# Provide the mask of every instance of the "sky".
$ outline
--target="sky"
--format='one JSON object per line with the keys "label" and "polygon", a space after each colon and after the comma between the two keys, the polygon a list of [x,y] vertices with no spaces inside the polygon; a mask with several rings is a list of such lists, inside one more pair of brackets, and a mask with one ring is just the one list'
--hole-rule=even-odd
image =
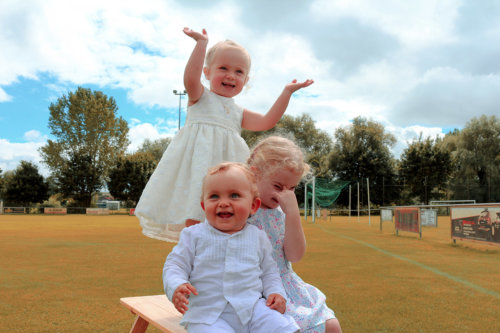
{"label": "sky", "polygon": [[[391,151],[397,159],[409,143],[421,135],[435,137],[465,126],[468,120],[483,115],[500,115],[500,0],[430,0],[410,1],[388,0],[280,0],[226,1],[122,0],[24,0],[1,0],[0,8],[0,167],[3,171],[15,169],[23,159],[38,164],[42,175],[50,173],[40,161],[39,148],[55,138],[48,127],[50,104],[80,87],[98,90],[115,99],[118,107],[117,115],[123,117],[129,124],[129,152],[135,151],[146,138],[152,140],[175,135],[178,127],[179,97],[172,90],[183,90],[183,70],[195,43],[181,31],[185,26],[199,31],[206,28],[209,38],[209,47],[220,40],[231,39],[246,47],[252,58],[249,84],[234,100],[248,110],[266,113],[286,84],[294,79],[301,81],[311,78],[316,83],[293,94],[286,115],[297,116],[307,112],[314,120],[317,127],[333,136],[337,128],[347,126],[358,116],[381,123],[398,141]],[[181,127],[185,118],[186,97],[181,97]]]}

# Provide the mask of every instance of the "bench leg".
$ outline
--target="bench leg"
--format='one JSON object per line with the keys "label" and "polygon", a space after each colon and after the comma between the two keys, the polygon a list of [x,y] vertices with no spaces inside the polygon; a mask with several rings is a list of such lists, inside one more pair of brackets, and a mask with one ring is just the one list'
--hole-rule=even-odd
{"label": "bench leg", "polygon": [[138,315],[130,331],[130,333],[144,333],[146,330],[149,324],[150,323]]}

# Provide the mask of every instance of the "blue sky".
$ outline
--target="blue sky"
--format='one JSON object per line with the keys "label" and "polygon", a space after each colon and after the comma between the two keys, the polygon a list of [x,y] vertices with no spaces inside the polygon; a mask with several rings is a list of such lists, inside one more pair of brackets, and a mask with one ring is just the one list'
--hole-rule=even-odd
{"label": "blue sky", "polygon": [[[52,87],[58,84],[57,79],[42,74],[37,80],[21,78],[15,83],[4,89],[8,93],[12,100],[0,104],[1,123],[7,125],[2,127],[1,135],[14,142],[30,142],[30,133],[35,136],[35,132],[46,135],[51,138],[48,127],[48,122],[50,114],[49,107],[51,103],[55,103],[60,97],[76,90],[79,85],[71,84],[66,85],[64,91],[58,88],[59,93],[55,93]],[[155,117],[172,117],[177,115],[176,122],[177,127],[179,107],[162,107],[155,105],[136,104],[127,97],[128,91],[124,89],[102,86],[95,84],[81,84],[82,87],[102,91],[109,97],[113,97],[117,101],[118,110],[117,115],[122,117],[132,124],[137,123],[139,117],[143,123],[155,123]],[[184,123],[186,109],[186,96],[181,96],[181,127]],[[164,129],[172,135],[171,125]],[[25,128],[30,130],[22,133],[18,128]],[[172,100],[180,98],[173,95]],[[15,126],[7,126],[12,123]]]}
{"label": "blue sky", "polygon": [[51,138],[48,123],[50,103],[80,86],[102,91],[117,100],[119,115],[129,122],[130,151],[134,151],[147,138],[152,140],[176,134],[179,98],[171,90],[182,90],[182,74],[194,42],[181,32],[185,26],[198,30],[207,28],[210,45],[221,39],[233,39],[247,48],[252,57],[249,87],[234,99],[245,108],[265,113],[288,81],[312,78],[316,83],[294,96],[287,111],[291,115],[310,114],[317,126],[332,135],[338,126],[347,126],[354,117],[362,116],[382,123],[398,140],[392,151],[397,158],[407,144],[419,136],[441,136],[450,129],[463,127],[469,119],[483,115],[500,115],[500,20],[500,3],[496,1],[425,0],[414,2],[391,0],[370,1],[364,0],[262,1],[176,1],[172,0],[124,1],[3,0],[0,4],[0,144],[0,170],[12,170],[23,160],[35,161],[46,176],[48,172],[39,162],[38,148]]}

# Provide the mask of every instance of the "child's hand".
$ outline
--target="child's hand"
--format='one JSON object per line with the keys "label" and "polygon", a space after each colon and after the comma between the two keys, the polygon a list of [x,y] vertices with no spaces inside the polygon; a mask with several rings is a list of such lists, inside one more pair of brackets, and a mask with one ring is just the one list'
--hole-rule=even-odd
{"label": "child's hand", "polygon": [[189,304],[189,300],[188,299],[190,294],[198,295],[196,288],[189,283],[185,283],[181,285],[175,290],[175,291],[172,297],[172,301],[176,309],[182,314],[184,314],[188,309],[187,304]]}
{"label": "child's hand", "polygon": [[298,207],[298,204],[294,191],[290,190],[284,190],[282,191],[277,193],[279,205],[285,214],[288,215],[299,213],[300,214]]}
{"label": "child's hand", "polygon": [[203,40],[208,40],[208,36],[206,30],[204,29],[203,28],[202,33],[196,32],[189,28],[185,27],[183,30],[184,33],[192,38],[196,41]]}
{"label": "child's hand", "polygon": [[272,309],[276,310],[282,314],[286,311],[286,300],[281,295],[277,294],[270,294],[268,298],[267,299],[266,305]]}
{"label": "child's hand", "polygon": [[300,89],[307,87],[313,83],[315,82],[311,79],[307,79],[306,81],[300,83],[299,84],[295,78],[293,81],[285,86],[285,90],[289,91],[291,94]]}

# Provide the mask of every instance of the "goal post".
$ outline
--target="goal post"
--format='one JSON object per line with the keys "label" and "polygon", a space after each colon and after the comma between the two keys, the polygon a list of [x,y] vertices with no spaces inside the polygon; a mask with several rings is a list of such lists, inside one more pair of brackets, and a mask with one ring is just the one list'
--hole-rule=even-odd
{"label": "goal post", "polygon": [[309,200],[311,200],[310,215],[312,215],[312,222],[314,223],[318,215],[319,217],[319,212],[318,208],[331,208],[336,202],[342,191],[352,182],[348,181],[326,179],[324,178],[319,178],[314,176],[304,184],[304,213],[305,219],[307,222]]}
{"label": "goal post", "polygon": [[311,212],[312,218],[312,223],[315,223],[315,190],[316,186],[315,185],[315,181],[316,177],[314,176],[313,176],[311,181],[305,183],[304,188],[305,197],[304,198],[304,218],[307,223],[307,213],[308,193],[307,188],[308,190],[308,184],[312,183],[312,214]]}

